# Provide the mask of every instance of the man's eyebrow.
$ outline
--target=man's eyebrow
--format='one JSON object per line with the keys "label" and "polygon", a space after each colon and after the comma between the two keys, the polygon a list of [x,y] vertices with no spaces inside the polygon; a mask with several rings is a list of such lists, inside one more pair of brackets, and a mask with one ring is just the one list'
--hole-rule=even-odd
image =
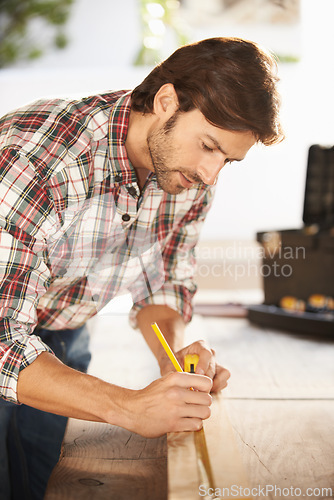
{"label": "man's eyebrow", "polygon": [[220,145],[218,141],[212,136],[209,134],[205,134],[207,138],[211,140],[217,149],[222,152],[225,156],[227,156],[230,161],[235,161],[239,162],[243,160],[245,159],[243,158],[238,159],[234,158],[229,158],[229,156],[223,149]]}

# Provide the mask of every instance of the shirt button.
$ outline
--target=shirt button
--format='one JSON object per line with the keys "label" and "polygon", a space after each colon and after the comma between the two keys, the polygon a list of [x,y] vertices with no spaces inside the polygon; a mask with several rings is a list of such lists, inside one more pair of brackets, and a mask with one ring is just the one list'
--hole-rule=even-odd
{"label": "shirt button", "polygon": [[122,176],[118,174],[117,174],[114,179],[116,183],[117,182],[121,182],[122,180]]}
{"label": "shirt button", "polygon": [[66,268],[61,268],[58,273],[59,276],[62,277],[65,275],[66,275],[67,271]]}
{"label": "shirt button", "polygon": [[94,294],[92,297],[92,299],[95,303],[96,302],[99,300],[99,295],[98,294]]}
{"label": "shirt button", "polygon": [[129,214],[126,213],[122,215],[122,219],[124,222],[128,222],[130,219],[131,218]]}
{"label": "shirt button", "polygon": [[137,195],[137,191],[135,187],[134,186],[130,186],[132,187],[129,187],[128,192],[131,196],[135,196]]}

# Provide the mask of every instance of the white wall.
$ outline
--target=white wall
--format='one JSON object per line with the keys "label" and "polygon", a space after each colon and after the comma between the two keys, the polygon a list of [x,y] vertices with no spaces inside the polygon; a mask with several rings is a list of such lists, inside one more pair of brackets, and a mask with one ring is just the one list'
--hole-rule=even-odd
{"label": "white wall", "polygon": [[[267,148],[256,146],[243,163],[226,167],[220,176],[214,206],[205,224],[202,234],[202,239],[252,239],[258,230],[300,227],[302,223],[302,215],[307,154],[308,147],[314,143],[334,145],[333,104],[334,73],[332,52],[334,41],[332,21],[334,17],[334,0],[303,0],[301,63],[280,65],[281,91],[283,99],[282,118],[287,138],[282,144]],[[148,68],[132,68],[132,62],[139,48],[138,37],[140,30],[138,15],[138,5],[136,0],[96,0],[93,8],[91,0],[76,0],[69,24],[69,31],[72,41],[66,50],[52,53],[30,64],[19,64],[15,69],[0,70],[0,114],[40,97],[60,95],[73,96],[85,95],[103,90],[122,88],[131,88],[141,81],[148,72]],[[243,36],[241,32],[232,34]]]}

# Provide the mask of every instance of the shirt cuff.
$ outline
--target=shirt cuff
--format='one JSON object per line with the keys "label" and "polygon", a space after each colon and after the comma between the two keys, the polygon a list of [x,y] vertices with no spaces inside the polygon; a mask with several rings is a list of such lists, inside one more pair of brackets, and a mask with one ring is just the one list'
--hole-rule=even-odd
{"label": "shirt cuff", "polygon": [[[51,349],[37,336],[28,334],[24,336],[20,333],[13,332],[11,336],[12,342],[0,343],[0,384],[1,398],[7,401],[14,403],[19,404],[17,393],[17,383],[20,370],[28,366],[43,352],[48,352],[53,353]],[[13,328],[18,330],[17,326]]]}
{"label": "shirt cuff", "polygon": [[195,283],[190,289],[182,285],[170,284],[165,284],[162,289],[153,294],[153,295],[135,303],[129,313],[129,320],[130,324],[134,329],[138,328],[137,317],[138,312],[144,307],[150,305],[165,305],[178,312],[184,319],[185,323],[189,323],[191,321],[193,312],[192,299],[197,289]]}

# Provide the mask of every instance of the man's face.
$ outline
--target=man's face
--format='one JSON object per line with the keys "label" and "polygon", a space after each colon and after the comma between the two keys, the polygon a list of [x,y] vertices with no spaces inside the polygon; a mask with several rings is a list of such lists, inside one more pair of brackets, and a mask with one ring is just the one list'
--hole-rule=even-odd
{"label": "man's face", "polygon": [[225,164],[234,161],[241,161],[249,150],[256,142],[254,135],[248,131],[244,132],[228,131],[211,125],[200,111],[196,109],[185,113],[177,112],[168,119],[165,124],[151,131],[146,139],[149,153],[159,186],[168,193],[177,194],[199,183],[210,185],[215,183],[218,174]]}

